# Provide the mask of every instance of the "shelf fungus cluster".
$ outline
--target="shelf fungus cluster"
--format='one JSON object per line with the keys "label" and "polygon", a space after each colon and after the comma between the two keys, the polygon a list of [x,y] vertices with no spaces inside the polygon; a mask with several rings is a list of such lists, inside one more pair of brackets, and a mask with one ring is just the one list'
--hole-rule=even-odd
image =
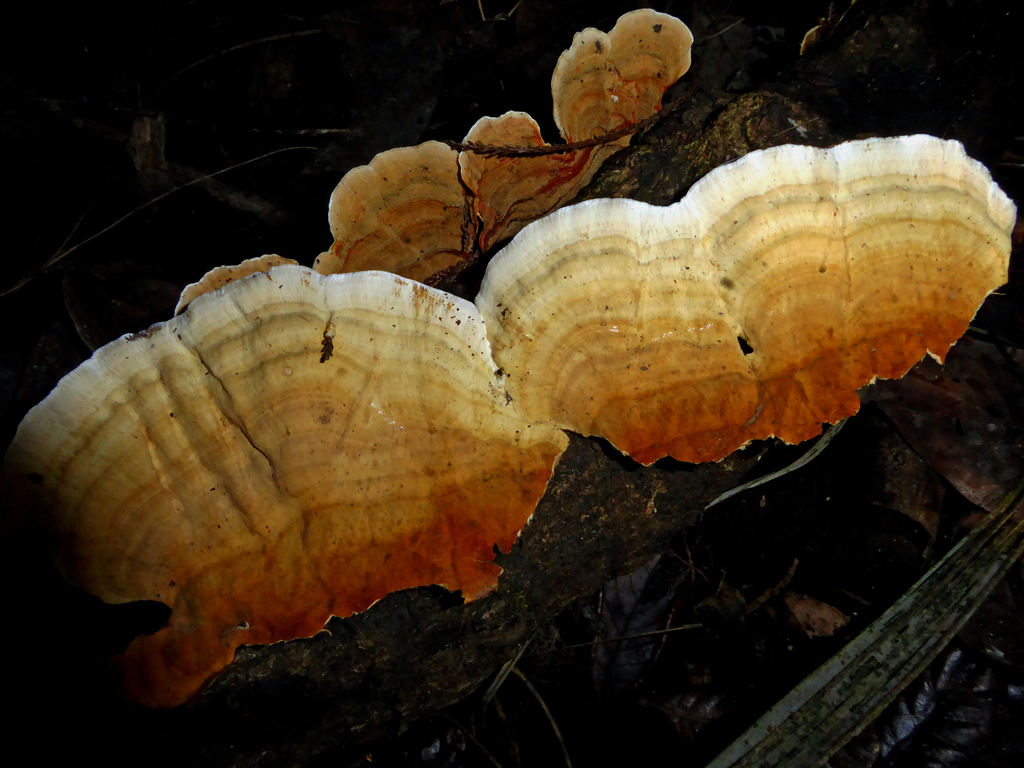
{"label": "shelf fungus cluster", "polygon": [[[499,242],[572,199],[606,159],[629,143],[629,134],[616,140],[571,151],[527,157],[514,155],[492,156],[458,151],[438,141],[389,150],[345,175],[332,195],[328,214],[335,245],[317,258],[313,268],[323,274],[379,269],[428,282],[466,266],[476,250],[487,253]],[[608,34],[590,27],[575,35],[572,46],[560,56],[551,82],[555,121],[563,137],[570,143],[599,138],[642,122],[660,109],[663,93],[689,69],[692,35],[680,19],[643,8],[623,15]],[[472,127],[463,142],[537,149],[547,146],[534,119],[527,113],[512,111],[495,118],[483,117]]]}
{"label": "shelf fungus cluster", "polygon": [[599,200],[564,209],[525,228],[489,265],[476,305],[383,271],[323,276],[305,267],[258,262],[255,272],[195,298],[181,316],[103,347],[26,416],[4,461],[2,482],[15,501],[4,535],[26,527],[44,537],[63,578],[111,603],[155,599],[173,608],[167,626],[134,640],[118,661],[126,696],[150,706],[182,704],[232,660],[236,647],[311,636],[331,617],[361,612],[392,590],[439,583],[474,600],[497,585],[494,545],[508,551],[530,517],[568,440],[562,429],[603,437],[637,460],[714,461],[754,439],[775,435],[794,443],[858,409],[857,389],[875,377],[898,377],[926,353],[942,359],[986,296],[1006,280],[1014,206],[958,143],[915,136],[854,142],[826,150],[788,146],[757,152],[706,176],[681,202],[663,209],[628,200]]}

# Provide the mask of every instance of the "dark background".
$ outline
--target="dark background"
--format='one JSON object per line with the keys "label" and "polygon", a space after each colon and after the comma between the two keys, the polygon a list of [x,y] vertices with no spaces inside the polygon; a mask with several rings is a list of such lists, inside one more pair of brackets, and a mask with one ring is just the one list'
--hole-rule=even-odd
{"label": "dark background", "polygon": [[[558,56],[584,26],[607,30],[635,3],[524,1],[508,21],[483,21],[474,0],[437,4],[378,0],[364,3],[113,3],[58,12],[41,4],[8,10],[0,34],[0,157],[5,193],[2,290],[27,282],[0,299],[0,322],[6,331],[0,355],[0,442],[6,444],[23,414],[96,345],[169,316],[180,287],[214,266],[274,252],[308,264],[332,242],[325,217],[329,194],[344,172],[384,149],[432,139],[460,139],[479,117],[518,108],[536,117],[548,142],[559,139],[551,118],[549,79]],[[709,106],[705,126],[743,94],[773,94],[797,103],[818,122],[806,128],[831,140],[922,132],[961,140],[1016,200],[1024,183],[1021,11],[981,0],[860,1],[838,22],[830,35],[803,58],[797,55],[804,32],[829,13],[829,3],[678,2],[653,6],[680,16],[695,33],[694,65],[683,81],[695,89],[694,102]],[[175,730],[174,712],[154,731],[144,716],[115,707],[84,668],[126,639],[104,632],[105,613],[82,596],[61,590],[47,569],[31,558],[8,557],[4,567],[7,597],[3,628],[9,704],[19,712],[5,719],[7,751],[30,749],[151,762],[184,760],[189,730]],[[562,663],[578,677],[550,688],[579,765],[597,764],[601,755],[638,756],[673,733],[659,713],[586,700],[587,658]],[[376,764],[422,764],[418,750],[450,732],[450,722],[436,714],[397,743],[315,753],[323,764],[359,764],[362,754],[377,752]],[[166,121],[166,172],[138,171],[128,148],[133,128],[143,116]],[[692,538],[712,550],[751,551],[765,531],[739,535],[725,513]],[[1020,344],[1020,261],[1016,261],[1007,298],[991,312],[993,330]],[[525,761],[533,728],[541,755],[560,756],[539,715],[519,734]],[[140,205],[198,177],[274,152],[271,156],[217,176],[216,187],[196,183],[137,211]],[[865,520],[863,537],[875,546],[874,531],[904,525],[884,516]],[[851,437],[853,446],[874,445],[870,421]],[[849,543],[848,531],[817,534],[837,548]],[[483,3],[490,16],[511,10],[512,1]],[[259,762],[256,737],[239,765]],[[485,764],[469,750],[454,764]],[[903,582],[916,576],[894,555]],[[771,557],[772,581],[787,556]],[[53,257],[117,223],[59,259]],[[229,764],[223,752],[208,764]],[[593,589],[609,574],[595,574]]]}

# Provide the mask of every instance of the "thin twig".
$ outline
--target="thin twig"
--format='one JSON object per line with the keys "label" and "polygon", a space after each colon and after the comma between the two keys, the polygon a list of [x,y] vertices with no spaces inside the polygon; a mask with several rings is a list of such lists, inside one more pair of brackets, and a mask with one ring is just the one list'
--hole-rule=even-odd
{"label": "thin twig", "polygon": [[[65,238],[57,249],[56,253],[61,253],[67,244],[75,234],[88,214],[92,209],[99,197],[100,189],[97,189],[91,200],[81,215],[70,230]],[[100,188],[103,187],[101,182]]]}
{"label": "thin twig", "polygon": [[688,578],[692,586],[696,583],[696,576],[700,576],[707,584],[708,580],[706,574],[699,568],[695,565],[693,556],[688,541],[688,537],[685,527],[682,532],[683,538],[683,543],[687,559],[683,560],[677,553],[671,552],[676,558],[680,560],[687,569],[688,573]]}
{"label": "thin twig", "polygon": [[508,744],[509,752],[513,759],[517,768],[522,768],[522,764],[518,744],[514,736],[510,731],[507,719],[499,699],[496,695],[493,700],[494,709],[508,739]]}
{"label": "thin twig", "polygon": [[631,639],[636,639],[679,631],[695,629],[703,627],[703,624],[696,623],[694,624],[688,624],[662,629],[649,631],[638,634],[599,640],[594,640],[589,642],[567,645],[554,648],[537,651],[525,655],[526,659],[546,654],[584,647],[591,647],[596,645],[613,643]]}
{"label": "thin twig", "polygon": [[488,157],[535,157],[567,153],[590,148],[616,141],[639,130],[641,126],[652,119],[648,119],[639,123],[628,123],[602,136],[571,143],[539,146],[499,145],[490,145],[475,141],[460,142],[445,139],[444,143],[454,149]]}
{"label": "thin twig", "polygon": [[290,38],[310,36],[322,33],[323,29],[314,29],[274,35],[238,44],[201,58],[177,72],[162,83],[146,97],[150,100],[167,85],[185,73],[198,66],[217,57],[253,46]]}
{"label": "thin twig", "polygon": [[748,604],[743,613],[747,615],[757,610],[774,597],[781,593],[791,582],[795,574],[800,560],[797,557],[793,562],[788,572],[779,583],[765,592],[752,602]]}
{"label": "thin twig", "polygon": [[533,634],[522,645],[517,651],[515,655],[505,663],[492,683],[487,690],[482,698],[481,706],[485,708],[496,694],[498,690],[521,657],[532,640]]}
{"label": "thin twig", "polygon": [[342,136],[354,138],[359,138],[363,136],[363,128],[273,128],[250,126],[236,126],[224,125],[172,114],[165,114],[166,120],[214,131],[238,133],[315,136]]}
{"label": "thin twig", "polygon": [[536,699],[544,712],[562,749],[567,768],[572,768],[571,760],[559,729],[553,716],[539,692],[535,688],[522,671],[513,666],[512,672],[521,679],[528,689]]}
{"label": "thin twig", "polygon": [[730,29],[744,22],[745,22],[745,18],[740,18],[735,21],[717,32],[706,37],[701,41],[701,43],[705,42],[709,40],[718,36],[722,35]]}
{"label": "thin twig", "polygon": [[65,250],[59,250],[40,267],[25,275],[12,287],[0,292],[0,297],[6,296],[15,292],[32,280],[35,276],[52,268],[67,256],[79,248],[104,234],[135,214],[176,192],[219,175],[283,152],[298,150],[317,150],[317,147],[307,146],[297,146],[278,149],[194,179],[159,195],[125,214],[109,225],[97,232]]}
{"label": "thin twig", "polygon": [[[363,128],[274,128],[251,126],[225,125],[169,113],[162,113],[167,120],[212,131],[239,133],[314,136],[343,136],[353,138],[362,138]],[[79,100],[35,97],[26,100],[44,105],[48,110],[63,118],[72,120],[75,127],[90,130],[93,135],[106,140],[124,143],[129,139],[126,135],[97,121],[87,121],[80,117],[69,117],[70,108],[83,109],[91,106]],[[140,115],[140,107],[126,107],[110,103],[106,108],[113,112],[130,115],[135,118]]]}
{"label": "thin twig", "polygon": [[602,136],[564,144],[537,146],[505,145],[490,145],[479,142],[458,142],[444,139],[443,143],[456,150],[482,155],[486,157],[533,157],[567,153],[602,145],[616,141],[626,136],[637,133],[644,134],[658,121],[676,110],[685,102],[695,89],[693,82],[668,105],[638,123],[627,123]]}
{"label": "thin twig", "polygon": [[[523,0],[518,0],[512,8],[512,9],[506,12],[497,14],[491,18],[487,18],[483,8],[482,0],[477,0],[478,6],[482,21],[486,22],[499,21],[508,21],[521,4]],[[442,4],[446,3],[442,0]]]}
{"label": "thin twig", "polygon": [[843,427],[848,419],[843,419],[834,425],[818,439],[814,446],[794,462],[782,469],[738,486],[721,494],[705,507],[705,511],[741,492],[767,483],[804,466],[820,454]]}
{"label": "thin twig", "polygon": [[476,745],[488,760],[497,768],[503,768],[503,766],[484,745],[471,731],[467,729],[453,717],[445,712],[441,714],[455,726]]}

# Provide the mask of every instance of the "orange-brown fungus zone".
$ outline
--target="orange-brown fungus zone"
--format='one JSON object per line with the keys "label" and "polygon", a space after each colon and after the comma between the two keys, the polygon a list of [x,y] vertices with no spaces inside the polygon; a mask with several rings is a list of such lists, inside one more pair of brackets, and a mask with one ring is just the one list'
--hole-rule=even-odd
{"label": "orange-brown fungus zone", "polygon": [[[491,251],[498,242],[516,233],[528,223],[544,216],[574,197],[593,176],[602,160],[621,147],[618,143],[606,146],[587,148],[564,153],[543,155],[533,157],[493,156],[463,152],[459,159],[463,181],[473,193],[473,210],[480,223],[479,248],[484,253]],[[464,141],[492,145],[531,147],[547,146],[535,121],[527,113],[509,112],[498,118],[482,117],[472,128]]]}
{"label": "orange-brown fungus zone", "polygon": [[959,143],[919,136],[848,143],[826,151],[790,145],[752,154],[707,176],[679,203],[663,209],[628,200],[595,200],[562,210],[524,230],[490,265],[478,301],[496,360],[507,374],[509,390],[525,418],[604,438],[645,465],[667,455],[689,463],[717,460],[754,439],[775,436],[794,443],[819,434],[823,422],[834,422],[858,411],[857,389],[876,377],[897,378],[928,352],[941,359],[966,328],[986,295],[1006,281],[1014,207],[980,164],[968,159]]}
{"label": "orange-brown fungus zone", "polygon": [[438,583],[472,600],[494,589],[500,569],[493,564],[495,544],[508,552],[541,496],[567,437],[553,427],[526,423],[509,407],[501,376],[495,370],[476,308],[465,301],[382,272],[323,277],[303,267],[286,266],[243,279],[195,300],[184,315],[101,349],[26,417],[6,457],[2,480],[25,517],[16,521],[44,531],[54,543],[53,561],[66,580],[110,603],[157,600],[173,608],[169,624],[153,634],[138,636],[118,660],[124,695],[149,706],[174,706],[187,700],[232,660],[240,644],[263,644],[315,635],[332,615],[349,616],[396,590]]}

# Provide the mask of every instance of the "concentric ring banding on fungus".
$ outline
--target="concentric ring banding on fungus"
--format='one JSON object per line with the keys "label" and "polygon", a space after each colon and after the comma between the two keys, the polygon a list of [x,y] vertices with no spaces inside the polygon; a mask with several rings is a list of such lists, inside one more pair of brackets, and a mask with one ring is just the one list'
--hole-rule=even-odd
{"label": "concentric ring banding on fungus", "polygon": [[[688,71],[693,38],[688,28],[677,18],[648,9],[641,9],[622,15],[608,34],[590,27],[575,35],[571,47],[560,55],[551,82],[554,120],[568,143],[604,136],[626,125],[636,125],[659,111],[665,90]],[[529,157],[491,157],[464,151],[459,157],[462,179],[472,194],[473,211],[480,221],[480,250],[488,253],[496,243],[517,233],[525,224],[546,215],[574,197],[590,181],[607,158],[631,143],[629,135],[612,142],[564,153]],[[547,146],[533,117],[521,112],[507,112],[499,117],[481,117],[465,137],[464,142],[531,147]]]}
{"label": "concentric ring banding on fungus", "polygon": [[274,254],[268,254],[260,257],[248,259],[237,265],[216,267],[205,274],[199,281],[187,285],[182,291],[174,312],[175,315],[180,315],[187,307],[193,301],[199,296],[219,289],[231,282],[258,272],[268,272],[272,267],[287,264],[299,264],[294,260]]}
{"label": "concentric ring banding on fungus", "polygon": [[508,549],[534,510],[568,438],[555,427],[602,436],[644,464],[667,454],[686,461],[717,460],[748,441],[773,434],[794,443],[858,409],[857,389],[875,377],[898,377],[927,352],[942,360],[986,296],[1006,279],[1014,206],[957,142],[917,136],[854,142],[826,150],[788,146],[755,153],[708,175],[678,204],[661,209],[629,200],[595,200],[568,208],[527,227],[489,265],[477,305],[383,272],[322,276],[300,266],[279,266],[198,297],[180,317],[102,347],[27,415],[5,457],[1,475],[22,523],[50,538],[55,565],[68,581],[111,603],[158,599],[174,609],[167,627],[134,640],[119,660],[126,696],[153,707],[181,704],[231,661],[237,646],[311,636],[331,617],[360,612],[390,591],[438,583],[474,599],[496,585],[493,544]]}
{"label": "concentric ring banding on fungus", "polygon": [[500,569],[493,564],[495,543],[507,552],[532,512],[568,439],[551,426],[528,424],[510,407],[475,307],[461,299],[382,272],[323,277],[304,267],[286,266],[242,279],[196,299],[184,315],[103,347],[26,416],[6,457],[3,479],[32,525],[50,534],[56,567],[68,581],[111,603],[156,599],[174,609],[167,627],[135,639],[120,660],[125,694],[150,706],[181,704],[232,660],[237,645],[269,643],[317,634],[330,616],[362,611],[391,591],[438,583],[473,599],[493,590]]}
{"label": "concentric ring banding on fungus", "polygon": [[629,200],[596,200],[569,207],[527,227],[491,262],[478,299],[497,363],[509,374],[508,389],[526,418],[604,438],[645,465],[666,455],[690,462],[718,460],[752,440],[774,435],[793,443],[819,434],[823,422],[834,422],[858,410],[857,389],[875,377],[898,378],[927,352],[941,359],[963,333],[983,298],[1006,280],[1014,207],[980,164],[968,158],[960,144],[923,136],[853,142],[827,150],[788,145],[753,153],[706,176],[678,203],[664,209]]}
{"label": "concentric ring banding on fungus", "polygon": [[637,9],[620,17],[611,31],[606,33],[594,28],[585,29],[575,35],[571,46],[559,57],[551,81],[554,119],[560,133],[569,142],[579,141],[607,133],[624,124],[640,122],[658,110],[665,90],[689,70],[691,60],[692,34],[687,26],[677,18],[648,9]]}
{"label": "concentric ring banding on fungus", "polygon": [[346,173],[333,192],[329,205],[328,218],[335,241],[331,249],[319,255],[312,267],[323,274],[380,269],[401,273],[405,277],[423,281],[458,264],[471,256],[477,226],[468,214],[468,201],[458,175],[458,152],[439,141],[429,141],[413,147],[401,147],[378,153],[368,165],[356,167]]}
{"label": "concentric ring banding on fungus", "polygon": [[[328,216],[335,244],[315,260],[314,269],[323,274],[382,268],[427,283],[460,272],[481,252],[490,253],[496,244],[518,232],[526,224],[560,207],[589,182],[604,161],[631,142],[628,134],[615,141],[568,152],[529,157],[460,153],[436,141],[381,152],[370,163],[348,171],[333,192]],[[558,60],[551,82],[554,119],[568,141],[597,138],[646,119],[659,110],[663,93],[689,69],[692,34],[679,19],[646,8],[623,14],[609,33],[589,28],[577,34]],[[547,146],[534,119],[524,112],[507,112],[499,117],[481,117],[463,140],[490,145],[534,148]]]}

